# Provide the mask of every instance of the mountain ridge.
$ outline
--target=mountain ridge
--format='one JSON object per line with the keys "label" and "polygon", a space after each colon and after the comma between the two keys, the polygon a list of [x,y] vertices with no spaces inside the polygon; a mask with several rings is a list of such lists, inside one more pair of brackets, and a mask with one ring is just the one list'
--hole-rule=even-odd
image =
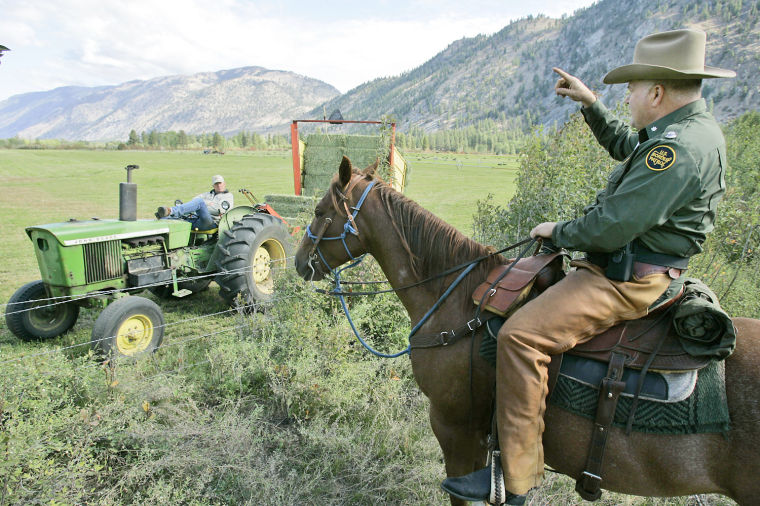
{"label": "mountain ridge", "polygon": [[383,113],[398,122],[402,130],[415,127],[430,131],[472,124],[484,119],[493,119],[505,126],[528,128],[536,124],[550,125],[564,122],[578,106],[553,94],[553,87],[558,77],[550,68],[557,66],[577,76],[598,93],[605,104],[614,106],[624,98],[625,85],[609,86],[601,84],[603,75],[611,69],[631,62],[635,43],[647,34],[681,28],[702,29],[708,33],[706,64],[737,70],[737,79],[704,79],[704,95],[719,120],[727,120],[760,106],[760,92],[753,80],[760,67],[760,2],[732,0],[635,0],[628,2],[602,0],[567,17],[555,19],[540,15],[514,21],[495,34],[457,40],[418,68],[393,77],[373,80],[332,99],[322,106],[328,110],[339,108],[345,117],[374,117]]}
{"label": "mountain ridge", "polygon": [[194,133],[217,132],[223,135],[231,135],[241,130],[264,131],[304,113],[339,93],[337,89],[327,83],[291,72],[249,66],[212,72],[159,77],[148,80],[134,80],[111,86],[88,87],[68,86],[48,91],[16,95],[0,103],[0,137],[60,138],[82,140],[124,139],[130,130],[183,130]]}
{"label": "mountain ridge", "polygon": [[458,39],[418,67],[395,76],[373,79],[343,94],[329,84],[290,72],[249,67],[123,83],[112,87],[70,87],[15,96],[0,103],[0,137],[55,137],[78,140],[124,139],[130,130],[184,130],[188,133],[218,132],[227,136],[243,130],[264,133],[286,133],[291,119],[322,118],[324,113],[339,109],[347,120],[395,120],[402,132],[414,127],[428,132],[473,125],[483,120],[494,120],[501,128],[527,131],[536,125],[562,125],[578,105],[555,95],[553,89],[557,76],[550,68],[557,66],[577,76],[596,91],[605,105],[614,107],[624,98],[625,85],[607,86],[601,83],[605,72],[632,61],[635,42],[650,33],[686,27],[702,29],[708,33],[706,64],[736,70],[737,79],[705,79],[702,93],[719,121],[727,121],[747,111],[760,108],[760,91],[753,77],[760,72],[760,0],[602,0],[559,19],[538,15],[513,21],[494,34]]}

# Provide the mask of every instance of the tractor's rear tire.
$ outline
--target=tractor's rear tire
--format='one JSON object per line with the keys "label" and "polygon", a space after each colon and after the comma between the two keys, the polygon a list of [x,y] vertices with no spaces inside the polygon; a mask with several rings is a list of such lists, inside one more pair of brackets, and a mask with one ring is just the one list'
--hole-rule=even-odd
{"label": "tractor's rear tire", "polygon": [[24,285],[11,296],[6,307],[5,317],[8,328],[16,336],[25,341],[51,338],[62,334],[71,329],[76,322],[79,312],[79,306],[69,302],[62,302],[58,300],[47,300],[48,296],[43,282],[39,280]]}
{"label": "tractor's rear tire", "polygon": [[274,275],[278,269],[285,268],[293,254],[292,240],[284,223],[278,217],[262,213],[245,216],[222,234],[218,242],[219,254],[217,261],[217,266],[220,272],[215,279],[220,286],[220,295],[228,304],[233,305],[239,293],[246,307],[256,302],[270,301],[273,297],[274,285]]}
{"label": "tractor's rear tire", "polygon": [[[209,276],[208,278],[203,278],[185,281],[178,281],[178,285],[179,289],[187,289],[194,293],[193,294],[201,292],[207,289],[212,280]],[[161,299],[177,299],[173,294],[174,288],[172,282],[171,284],[154,286],[149,287],[149,291]]]}
{"label": "tractor's rear tire", "polygon": [[93,327],[91,341],[91,347],[100,355],[121,357],[133,357],[155,351],[161,344],[164,334],[164,319],[161,309],[152,301],[146,298],[138,296],[128,296],[117,300],[107,306],[98,317]]}

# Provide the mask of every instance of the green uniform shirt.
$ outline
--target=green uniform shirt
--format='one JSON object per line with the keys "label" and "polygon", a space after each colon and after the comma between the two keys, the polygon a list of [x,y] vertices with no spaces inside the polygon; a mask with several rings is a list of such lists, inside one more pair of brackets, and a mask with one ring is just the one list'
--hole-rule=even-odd
{"label": "green uniform shirt", "polygon": [[582,109],[585,119],[598,141],[613,158],[622,162],[609,175],[606,188],[598,193],[595,202],[584,209],[584,215],[576,219],[557,223],[552,236],[554,244],[565,248],[589,252],[612,252],[637,238],[653,252],[687,258],[701,251],[706,234],[712,230],[717,206],[725,191],[726,150],[724,137],[715,119],[706,109],[705,100],[699,99],[659,119],[637,133],[615,118],[598,99],[591,107]]}

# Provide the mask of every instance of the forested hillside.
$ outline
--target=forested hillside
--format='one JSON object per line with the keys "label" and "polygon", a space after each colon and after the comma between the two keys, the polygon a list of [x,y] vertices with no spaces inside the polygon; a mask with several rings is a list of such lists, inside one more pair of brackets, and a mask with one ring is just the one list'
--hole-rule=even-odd
{"label": "forested hillside", "polygon": [[550,69],[557,65],[580,77],[599,92],[606,104],[613,104],[623,97],[625,87],[602,85],[602,76],[614,67],[631,62],[635,42],[649,33],[680,28],[702,29],[708,33],[707,64],[736,70],[737,79],[709,80],[705,82],[704,93],[718,120],[726,121],[760,105],[760,91],[755,80],[760,66],[760,2],[755,0],[635,0],[625,2],[603,0],[570,16],[557,20],[540,16],[515,21],[493,35],[458,40],[423,65],[399,76],[374,80],[328,102],[323,109],[340,108],[346,118],[373,118],[387,115],[397,120],[405,132],[414,125],[428,132],[474,124],[489,118],[507,128],[563,122],[577,106],[554,96],[553,87],[557,77]]}

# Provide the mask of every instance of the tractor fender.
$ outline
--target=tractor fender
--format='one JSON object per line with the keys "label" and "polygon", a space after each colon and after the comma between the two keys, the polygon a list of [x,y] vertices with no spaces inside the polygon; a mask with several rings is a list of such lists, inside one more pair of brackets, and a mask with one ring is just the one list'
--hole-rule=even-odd
{"label": "tractor fender", "polygon": [[220,235],[232,227],[234,222],[241,220],[243,216],[258,213],[254,207],[244,205],[234,207],[225,213],[220,220],[218,224],[218,232]]}

